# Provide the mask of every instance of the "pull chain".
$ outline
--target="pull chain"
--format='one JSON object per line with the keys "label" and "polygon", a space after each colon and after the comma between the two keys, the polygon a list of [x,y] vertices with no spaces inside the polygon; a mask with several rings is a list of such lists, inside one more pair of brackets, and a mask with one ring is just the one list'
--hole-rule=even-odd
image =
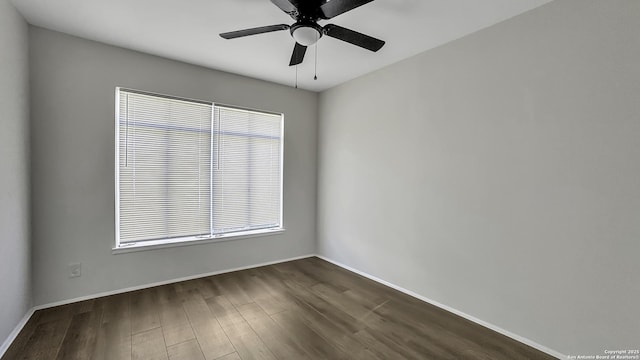
{"label": "pull chain", "polygon": [[298,65],[296,65],[295,68],[295,87],[297,90],[298,86]]}
{"label": "pull chain", "polygon": [[315,65],[314,76],[314,80],[317,80],[317,68],[318,50],[318,42],[319,38],[317,34],[317,39],[315,45]]}

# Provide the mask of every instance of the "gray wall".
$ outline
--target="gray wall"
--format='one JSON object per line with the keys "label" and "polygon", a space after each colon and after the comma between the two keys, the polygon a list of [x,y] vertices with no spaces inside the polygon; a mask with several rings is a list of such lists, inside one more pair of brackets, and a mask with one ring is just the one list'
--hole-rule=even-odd
{"label": "gray wall", "polygon": [[0,296],[0,344],[2,344],[31,306],[29,222],[28,129],[28,28],[26,23],[13,7],[8,0],[0,0],[0,240],[2,257],[0,261],[0,288],[3,292]]}
{"label": "gray wall", "polygon": [[640,322],[640,126],[640,0],[566,0],[554,2],[477,33],[324,92],[320,98],[318,246],[322,255],[383,279],[565,354],[601,354],[606,349],[638,348]]}
{"label": "gray wall", "polygon": [[[31,26],[30,37],[32,191],[34,302],[41,304],[118,289],[315,253],[316,181],[317,94],[177,62],[81,39]],[[204,99],[247,107],[285,113],[284,210],[285,234],[222,242],[114,255],[110,251],[114,244],[114,88],[120,86],[198,99]],[[71,279],[67,278],[67,265],[73,262],[82,262],[82,277]]]}

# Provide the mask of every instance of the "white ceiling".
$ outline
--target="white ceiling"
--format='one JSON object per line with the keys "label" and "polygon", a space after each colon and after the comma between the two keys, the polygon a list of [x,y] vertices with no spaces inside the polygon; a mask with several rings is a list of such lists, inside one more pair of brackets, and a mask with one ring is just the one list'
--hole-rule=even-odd
{"label": "white ceiling", "polygon": [[[292,24],[293,20],[268,0],[12,0],[15,6],[30,24],[109,44],[216,69],[292,86],[295,84],[296,68],[288,66],[294,42],[287,30],[231,40],[220,39],[218,33],[280,23]],[[387,41],[385,45],[377,54],[329,37],[323,37],[318,43],[318,80],[314,80],[314,48],[310,47],[302,64],[298,66],[298,87],[309,90],[321,91],[424,51],[459,38],[551,1],[547,0],[377,0],[327,21],[320,21],[320,26],[331,22]]]}

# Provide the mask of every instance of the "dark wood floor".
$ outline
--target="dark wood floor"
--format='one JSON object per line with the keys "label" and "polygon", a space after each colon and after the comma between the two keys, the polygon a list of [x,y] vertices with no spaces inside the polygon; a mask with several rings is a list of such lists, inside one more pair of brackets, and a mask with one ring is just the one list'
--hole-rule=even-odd
{"label": "dark wood floor", "polygon": [[464,319],[350,272],[317,258],[300,260],[214,276],[86,301],[39,311],[34,314],[2,359],[103,359],[107,360],[130,359],[246,360],[257,359],[555,359],[550,356]]}

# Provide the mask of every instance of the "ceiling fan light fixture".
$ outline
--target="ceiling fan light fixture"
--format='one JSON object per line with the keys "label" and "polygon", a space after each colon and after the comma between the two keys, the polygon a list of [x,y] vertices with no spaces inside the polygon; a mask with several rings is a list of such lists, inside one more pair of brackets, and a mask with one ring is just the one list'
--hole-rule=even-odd
{"label": "ceiling fan light fixture", "polygon": [[[375,0],[316,0],[312,1],[292,0],[271,0],[271,2],[296,21],[293,25],[277,24],[222,33],[219,35],[225,39],[231,39],[285,30],[289,30],[290,34],[295,40],[294,48],[290,59],[289,66],[296,66],[303,62],[307,48],[317,43],[324,35],[375,52],[383,46],[385,42],[367,35],[333,24],[319,25],[318,20],[327,20]],[[315,54],[317,60],[317,46]]]}
{"label": "ceiling fan light fixture", "polygon": [[292,36],[298,44],[305,46],[309,46],[315,44],[322,35],[319,29],[312,26],[302,25],[294,28],[293,27],[291,32]]}

